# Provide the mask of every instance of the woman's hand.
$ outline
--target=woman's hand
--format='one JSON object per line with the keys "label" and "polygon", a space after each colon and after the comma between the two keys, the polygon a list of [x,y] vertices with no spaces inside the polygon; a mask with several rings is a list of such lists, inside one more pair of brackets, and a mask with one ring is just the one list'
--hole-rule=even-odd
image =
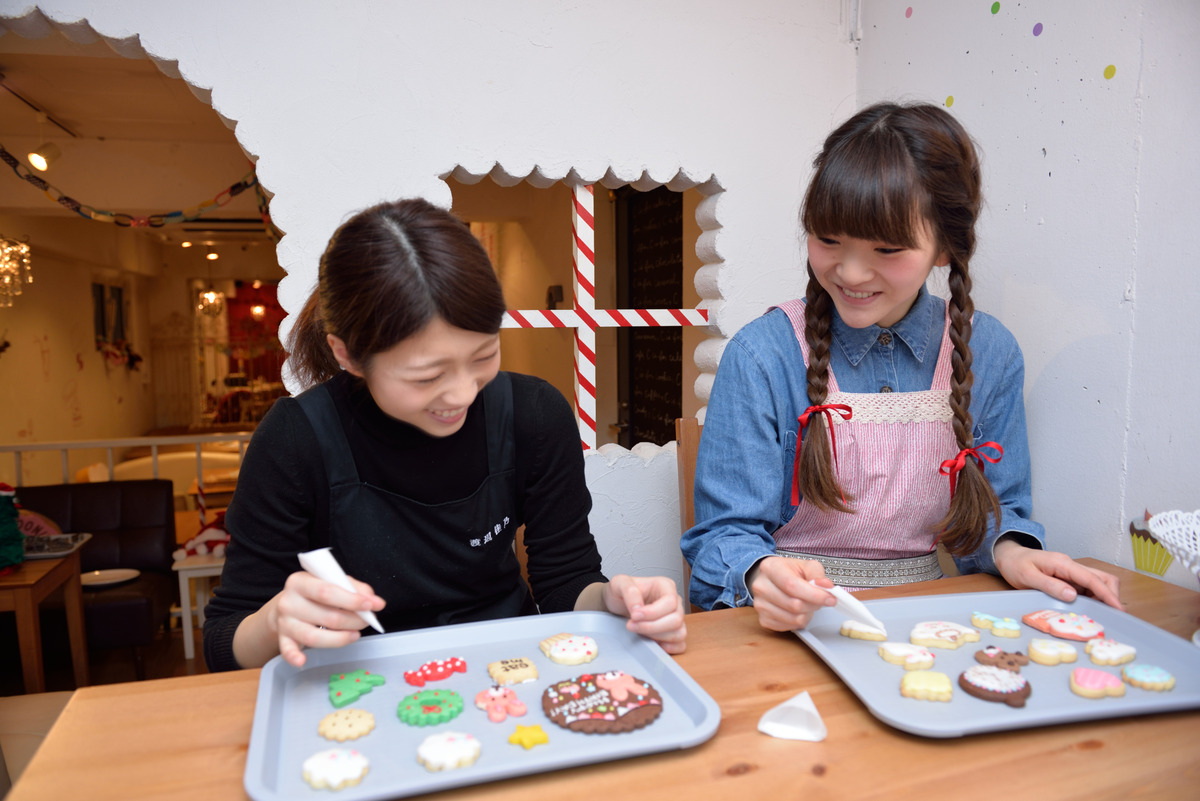
{"label": "woman's hand", "polygon": [[809,623],[813,614],[818,608],[836,605],[836,599],[821,587],[832,587],[834,583],[825,577],[824,568],[819,561],[770,556],[759,561],[747,574],[747,583],[761,627],[775,631],[790,631],[803,628]]}
{"label": "woman's hand", "polygon": [[686,626],[684,622],[685,610],[683,600],[677,592],[675,582],[665,577],[633,577],[626,575],[617,575],[604,585],[601,597],[604,608],[611,613],[629,618],[626,629],[655,640],[670,654],[683,653],[686,648]]}
{"label": "woman's hand", "polygon": [[356,614],[357,610],[379,612],[386,604],[369,585],[354,579],[349,579],[357,592],[352,593],[301,570],[289,576],[282,591],[239,626],[234,638],[234,654],[242,667],[260,666],[278,652],[292,666],[301,667],[306,663],[304,648],[337,648],[358,640],[366,622]]}
{"label": "woman's hand", "polygon": [[1011,539],[1001,539],[994,547],[995,562],[1002,577],[1016,589],[1038,589],[1050,596],[1066,602],[1072,602],[1080,592],[1118,609],[1123,609],[1119,596],[1119,581],[1116,576],[1081,565],[1065,554],[1028,548]]}

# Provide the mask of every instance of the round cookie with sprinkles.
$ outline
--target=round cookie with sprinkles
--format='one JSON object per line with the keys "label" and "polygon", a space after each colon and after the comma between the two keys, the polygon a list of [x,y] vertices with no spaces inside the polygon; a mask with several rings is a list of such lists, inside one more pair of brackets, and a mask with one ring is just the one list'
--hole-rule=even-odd
{"label": "round cookie with sprinkles", "polygon": [[430,726],[450,721],[462,712],[464,705],[461,695],[454,691],[428,689],[403,697],[398,706],[397,713],[400,720],[412,726]]}
{"label": "round cookie with sprinkles", "polygon": [[371,732],[375,726],[374,715],[368,711],[352,708],[343,708],[329,714],[322,719],[318,727],[318,733],[327,739],[341,742],[357,739]]}
{"label": "round cookie with sprinkles", "polygon": [[1160,667],[1146,664],[1133,664],[1122,667],[1122,677],[1124,681],[1136,687],[1146,690],[1161,692],[1173,690],[1176,682],[1175,678],[1171,673]]}
{"label": "round cookie with sprinkles", "polygon": [[1031,694],[1031,687],[1026,679],[1018,673],[993,665],[978,664],[968,667],[959,677],[959,686],[969,694],[986,701],[1005,703],[1013,707],[1023,707]]}
{"label": "round cookie with sprinkles", "polygon": [[663,708],[663,700],[658,691],[647,682],[620,671],[610,671],[604,673],[586,674],[550,685],[543,694],[542,703],[544,713],[556,725],[576,732],[606,734],[629,732],[648,725],[658,718]]}
{"label": "round cookie with sprinkles", "polygon": [[315,753],[304,761],[302,768],[302,778],[315,789],[324,789],[339,790],[345,787],[357,785],[367,773],[369,769],[369,760],[356,749],[332,748]]}

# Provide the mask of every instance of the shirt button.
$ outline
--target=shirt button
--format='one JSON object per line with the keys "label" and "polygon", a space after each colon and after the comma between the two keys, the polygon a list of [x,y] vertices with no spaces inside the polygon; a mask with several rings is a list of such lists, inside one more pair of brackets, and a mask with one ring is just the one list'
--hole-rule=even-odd
{"label": "shirt button", "polygon": [[881,394],[882,393],[889,393],[893,391],[891,387],[886,385],[880,389]]}
{"label": "shirt button", "polygon": [[879,344],[886,346],[891,344],[892,340],[892,335],[886,331],[881,333],[878,339]]}

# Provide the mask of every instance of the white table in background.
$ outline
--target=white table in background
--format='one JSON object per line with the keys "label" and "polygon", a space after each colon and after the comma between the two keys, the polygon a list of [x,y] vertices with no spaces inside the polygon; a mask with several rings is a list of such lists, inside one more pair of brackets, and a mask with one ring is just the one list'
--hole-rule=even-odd
{"label": "white table in background", "polygon": [[193,611],[193,598],[191,594],[190,579],[197,579],[194,600],[195,605],[196,625],[202,629],[204,621],[204,610],[210,591],[210,578],[221,574],[225,558],[211,555],[194,555],[173,563],[172,569],[179,574],[179,588],[181,608],[181,621],[183,629],[185,656],[186,660],[192,660],[195,655],[192,615]]}

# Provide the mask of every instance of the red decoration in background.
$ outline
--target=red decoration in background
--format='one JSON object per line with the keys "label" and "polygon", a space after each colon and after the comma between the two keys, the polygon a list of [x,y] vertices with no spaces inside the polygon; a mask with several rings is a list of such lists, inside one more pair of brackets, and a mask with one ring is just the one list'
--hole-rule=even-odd
{"label": "red decoration in background", "polygon": [[[230,356],[239,371],[244,373],[248,381],[262,381],[270,383],[281,381],[281,369],[286,356],[277,337],[278,328],[286,314],[277,301],[276,285],[264,282],[257,289],[247,282],[238,287],[235,297],[226,297],[226,312],[229,330]],[[256,319],[253,311],[255,306],[263,306],[261,319]]]}

